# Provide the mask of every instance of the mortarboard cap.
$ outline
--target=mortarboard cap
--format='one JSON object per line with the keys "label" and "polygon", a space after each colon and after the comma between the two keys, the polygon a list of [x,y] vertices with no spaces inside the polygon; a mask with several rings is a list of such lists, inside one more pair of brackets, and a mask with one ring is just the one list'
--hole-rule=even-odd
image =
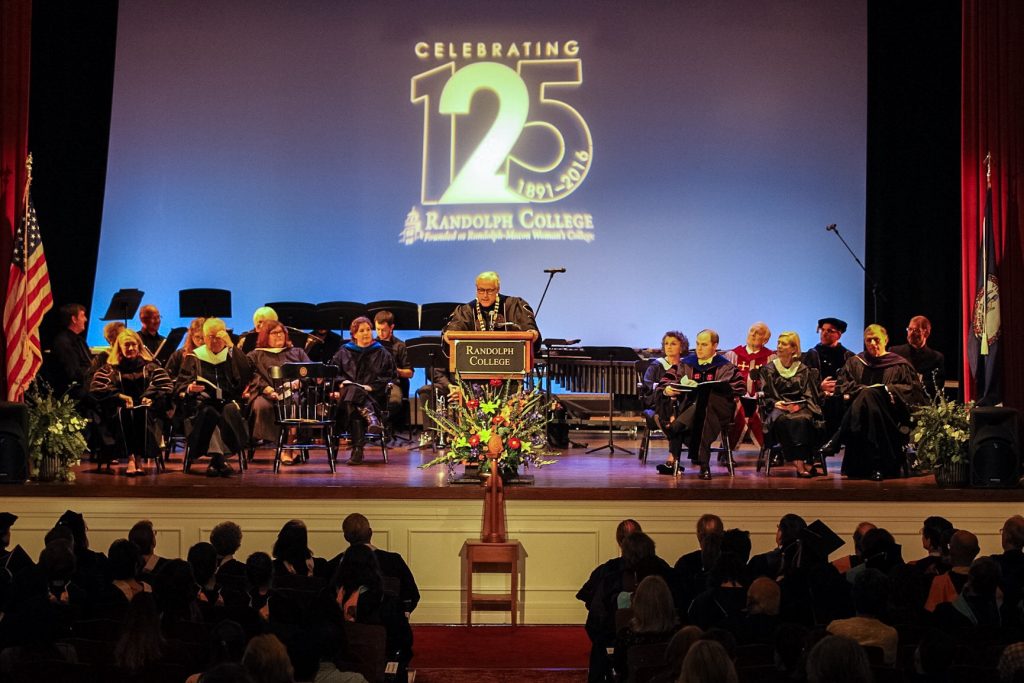
{"label": "mortarboard cap", "polygon": [[18,518],[16,515],[8,512],[0,512],[0,532],[9,530],[14,524]]}
{"label": "mortarboard cap", "polygon": [[799,532],[799,536],[805,546],[819,556],[824,559],[844,545],[845,541],[821,520],[816,520]]}
{"label": "mortarboard cap", "polygon": [[819,330],[824,324],[830,324],[841,333],[846,333],[848,326],[846,322],[840,319],[833,317],[826,317],[818,320],[818,326]]}

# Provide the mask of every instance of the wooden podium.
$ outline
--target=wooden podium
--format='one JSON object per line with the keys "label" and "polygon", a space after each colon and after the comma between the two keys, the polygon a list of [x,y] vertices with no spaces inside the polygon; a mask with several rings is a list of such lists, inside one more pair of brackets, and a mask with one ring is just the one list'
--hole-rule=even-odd
{"label": "wooden podium", "polygon": [[449,370],[461,378],[468,380],[487,380],[491,379],[520,380],[533,369],[533,333],[514,331],[448,331],[445,336],[449,346]]}

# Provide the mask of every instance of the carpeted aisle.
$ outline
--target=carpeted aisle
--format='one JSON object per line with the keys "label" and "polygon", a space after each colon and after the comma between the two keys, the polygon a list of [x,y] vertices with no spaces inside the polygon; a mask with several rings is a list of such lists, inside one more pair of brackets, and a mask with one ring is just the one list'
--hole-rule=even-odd
{"label": "carpeted aisle", "polygon": [[590,643],[582,626],[464,626],[414,625],[414,657],[409,668],[417,671],[416,683],[503,683],[517,681],[532,683],[573,683],[585,681]]}

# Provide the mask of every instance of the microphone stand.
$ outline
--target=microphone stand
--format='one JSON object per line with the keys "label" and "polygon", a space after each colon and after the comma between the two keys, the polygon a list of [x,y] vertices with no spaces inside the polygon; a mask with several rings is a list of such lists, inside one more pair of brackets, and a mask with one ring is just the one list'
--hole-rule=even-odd
{"label": "microphone stand", "polygon": [[881,291],[880,287],[870,275],[864,265],[842,236],[834,223],[826,227],[826,231],[833,232],[842,243],[856,263],[861,268],[865,278],[871,286],[873,303],[873,311],[872,322],[878,323],[878,300],[887,301]]}
{"label": "microphone stand", "polygon": [[564,272],[564,269],[561,270],[557,269],[551,269],[553,270],[544,271],[549,273],[549,278],[546,284],[536,310],[534,314],[535,318],[538,317],[549,287],[556,273],[560,272]]}

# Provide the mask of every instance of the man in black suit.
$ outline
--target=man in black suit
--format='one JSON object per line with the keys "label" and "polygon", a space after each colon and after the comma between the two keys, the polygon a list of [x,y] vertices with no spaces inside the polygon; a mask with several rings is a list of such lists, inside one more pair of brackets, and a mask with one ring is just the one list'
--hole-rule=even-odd
{"label": "man in black suit", "polygon": [[[373,550],[384,578],[397,581],[397,597],[407,618],[416,607],[421,597],[411,570],[400,554],[379,549],[371,543],[372,529],[367,518],[359,513],[352,513],[345,518],[342,525],[343,536],[350,545],[367,545]],[[328,562],[328,575],[333,576],[344,556],[343,552]],[[385,583],[385,592],[389,588]]]}
{"label": "man in black suit", "polygon": [[704,514],[698,519],[696,527],[696,535],[698,543],[698,549],[679,557],[674,567],[687,589],[688,595],[697,595],[706,588],[705,584],[708,573],[716,557],[707,557],[705,553],[706,540],[711,536],[716,534],[720,536],[724,533],[724,525],[722,520],[719,516],[712,514]]}
{"label": "man in black suit", "polygon": [[929,397],[934,398],[943,390],[945,379],[944,354],[928,346],[927,341],[931,332],[931,322],[924,316],[918,315],[911,318],[906,329],[907,333],[907,344],[891,346],[890,351],[904,357],[914,366]]}
{"label": "man in black suit", "polygon": [[87,394],[88,388],[85,378],[91,365],[92,357],[87,342],[83,336],[88,320],[84,305],[73,303],[60,306],[59,313],[62,328],[55,336],[52,343],[52,349],[48,360],[46,373],[55,394],[60,394],[70,389],[70,395],[78,400]]}

